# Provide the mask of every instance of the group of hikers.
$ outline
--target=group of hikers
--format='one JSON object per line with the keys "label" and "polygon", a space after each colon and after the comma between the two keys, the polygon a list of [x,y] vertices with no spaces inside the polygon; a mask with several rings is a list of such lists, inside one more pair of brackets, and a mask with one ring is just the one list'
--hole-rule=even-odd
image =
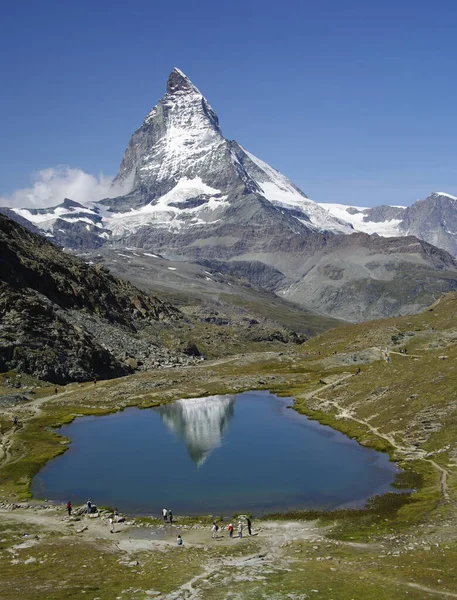
{"label": "group of hikers", "polygon": [[[212,538],[217,539],[220,528],[214,520],[211,530]],[[238,521],[237,530],[238,538],[243,538],[243,531],[244,527],[243,522],[240,517],[240,520]],[[249,535],[252,535],[252,523],[249,517],[245,516],[244,518],[246,522],[247,528]],[[227,527],[227,530],[230,538],[234,538],[234,527],[231,521]],[[182,547],[183,541],[181,535],[177,535],[177,545]],[[164,518],[165,521],[165,515]]]}
{"label": "group of hikers", "polygon": [[[213,539],[218,537],[219,527],[215,521],[213,524],[211,530]],[[242,538],[243,532],[243,521],[240,519],[238,522],[237,530],[238,536],[236,537]],[[252,535],[252,524],[250,518],[246,516],[244,518],[246,522],[247,528],[249,535]],[[234,527],[232,523],[229,523],[227,529],[230,538],[233,538],[234,532]]]}
{"label": "group of hikers", "polygon": [[[117,523],[125,522],[125,517],[121,517],[117,508],[115,508],[112,515],[108,519],[110,526],[110,532],[113,533],[114,531],[114,524]],[[93,513],[97,513],[97,507],[93,504],[91,500],[89,499],[86,504],[86,506],[84,509],[84,513],[89,515]],[[72,516],[73,507],[70,499],[66,504],[66,508],[68,516]],[[78,514],[82,514],[80,510]]]}
{"label": "group of hikers", "polygon": [[[97,512],[97,508],[96,506],[92,504],[91,499],[87,500],[86,506],[84,510],[84,514],[90,514],[95,513]],[[66,502],[66,508],[68,513],[68,517],[72,515],[72,510],[73,510],[71,501]],[[114,511],[114,515],[120,516],[119,515],[117,508]]]}
{"label": "group of hikers", "polygon": [[[237,529],[237,537],[242,539],[244,526],[242,520],[244,517],[249,535],[252,535],[252,524],[250,518],[246,516],[239,518]],[[122,517],[121,519],[117,508],[115,508],[112,516],[108,519],[111,533],[114,533],[114,524],[126,520]],[[165,506],[162,510],[162,516],[164,523],[173,524],[173,511]],[[88,499],[84,510],[84,514],[91,514],[97,511],[97,507]],[[218,532],[220,528],[215,520],[211,528],[212,538],[218,538]],[[228,523],[227,530],[230,538],[234,538],[234,527],[232,523]],[[71,501],[66,502],[66,509],[68,513],[68,516],[71,516],[73,510]],[[181,546],[183,543],[182,537],[179,533],[177,537],[177,545]]]}
{"label": "group of hikers", "polygon": [[[237,527],[237,537],[242,539],[243,535],[244,526],[242,518],[244,518],[247,526],[248,534],[252,536],[252,523],[249,517],[245,516],[246,517],[240,517]],[[164,523],[168,523],[173,524],[173,514],[171,509],[164,507],[162,510],[162,516]],[[212,525],[211,530],[212,538],[217,539],[220,528],[215,520]],[[235,529],[231,521],[227,527],[227,530],[230,538],[234,538],[234,533]],[[181,546],[183,543],[182,536],[179,534],[177,537],[177,545]]]}

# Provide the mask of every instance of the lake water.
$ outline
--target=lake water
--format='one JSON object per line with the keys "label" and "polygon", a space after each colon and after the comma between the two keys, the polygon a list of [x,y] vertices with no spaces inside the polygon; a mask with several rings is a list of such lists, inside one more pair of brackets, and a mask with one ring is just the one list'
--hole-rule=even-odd
{"label": "lake water", "polygon": [[236,511],[251,512],[256,515],[268,512],[312,508],[330,509],[343,506],[362,506],[368,497],[392,490],[391,484],[398,470],[386,455],[364,447],[336,431],[309,420],[286,406],[292,402],[262,391],[232,395],[182,400],[153,409],[131,409],[101,417],[81,417],[58,431],[72,440],[67,452],[46,464],[32,482],[32,492],[35,497],[82,504],[89,498],[97,505],[110,505],[132,514],[158,514],[164,506],[171,507],[175,514],[231,514]]}

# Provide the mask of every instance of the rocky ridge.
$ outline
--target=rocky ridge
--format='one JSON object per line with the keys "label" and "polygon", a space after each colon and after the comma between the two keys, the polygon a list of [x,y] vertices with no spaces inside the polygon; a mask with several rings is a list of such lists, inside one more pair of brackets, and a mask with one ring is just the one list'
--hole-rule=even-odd
{"label": "rocky ridge", "polygon": [[320,204],[335,216],[349,221],[356,230],[372,234],[374,233],[385,237],[398,236],[414,236],[448,252],[453,256],[457,256],[457,198],[443,192],[434,192],[423,200],[419,200],[407,207],[383,205],[369,208],[334,204]]}
{"label": "rocky ridge", "polygon": [[139,340],[139,334],[144,327],[159,322],[172,322],[182,318],[182,314],[175,307],[137,289],[127,282],[114,278],[103,266],[91,267],[82,261],[63,252],[41,236],[32,233],[0,214],[0,371],[11,369],[32,374],[48,381],[59,383],[75,380],[82,381],[95,376],[106,378],[128,374],[135,368],[151,366],[170,366],[195,360],[170,351],[156,340]]}

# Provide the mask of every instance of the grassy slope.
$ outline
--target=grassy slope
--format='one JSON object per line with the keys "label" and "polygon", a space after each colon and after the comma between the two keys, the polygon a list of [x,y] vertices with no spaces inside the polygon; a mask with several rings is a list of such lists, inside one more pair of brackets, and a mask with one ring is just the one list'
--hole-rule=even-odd
{"label": "grassy slope", "polygon": [[[236,550],[210,545],[206,551],[197,546],[185,555],[157,552],[142,553],[138,575],[132,579],[130,570],[118,566],[111,545],[97,547],[96,557],[81,577],[80,561],[94,549],[76,537],[77,551],[69,551],[67,540],[44,540],[38,556],[53,552],[56,556],[54,567],[2,561],[0,581],[9,582],[7,598],[79,597],[82,585],[95,586],[87,592],[94,597],[111,598],[132,587],[141,591],[126,597],[145,598],[144,590],[153,589],[166,594],[214,563],[221,565],[195,584],[201,599],[229,598],[231,590],[244,598],[293,598],[316,597],[327,599],[456,598],[457,520],[456,507],[456,374],[453,367],[457,356],[457,294],[449,294],[431,310],[417,315],[338,328],[330,331],[285,354],[267,353],[217,361],[189,369],[144,373],[119,380],[93,385],[72,385],[46,405],[38,416],[25,406],[18,411],[25,425],[13,434],[9,451],[16,459],[2,467],[0,493],[5,498],[25,496],[30,478],[44,461],[64,448],[47,427],[72,418],[77,414],[116,410],[130,404],[147,406],[181,397],[264,388],[295,397],[297,409],[356,437],[363,443],[385,449],[416,475],[409,480],[414,488],[421,480],[421,489],[397,510],[380,502],[369,511],[328,515],[321,522],[330,527],[326,544],[315,549],[313,544],[291,538],[274,551],[280,553],[277,566],[253,573],[233,564],[233,555],[244,557],[263,551],[263,540],[254,538]],[[8,550],[18,539],[18,531],[3,531],[0,558],[9,557]],[[391,364],[381,360],[380,348],[389,345]],[[2,416],[2,434],[9,436],[9,415]],[[154,568],[158,559],[168,561],[169,569]],[[98,573],[117,571],[102,584]],[[53,581],[55,596],[43,591]],[[443,473],[444,469],[448,498],[443,495]],[[408,355],[392,353],[407,346]]]}

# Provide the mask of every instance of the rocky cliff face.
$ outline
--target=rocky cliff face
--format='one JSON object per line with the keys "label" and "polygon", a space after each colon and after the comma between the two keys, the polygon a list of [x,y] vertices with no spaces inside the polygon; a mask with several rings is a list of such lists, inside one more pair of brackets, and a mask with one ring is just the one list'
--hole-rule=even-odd
{"label": "rocky cliff face", "polygon": [[140,291],[127,282],[116,279],[103,267],[94,268],[62,251],[42,237],[33,233],[0,214],[0,370],[16,369],[58,383],[74,380],[86,380],[92,377],[113,377],[131,372],[132,365],[156,363],[156,365],[173,363],[176,357],[152,340],[148,342],[136,338],[140,329],[154,322],[178,320],[181,315],[176,308]]}
{"label": "rocky cliff face", "polygon": [[401,230],[407,235],[413,235],[449,252],[455,257],[457,254],[457,198],[441,192],[430,194],[425,200],[415,202],[405,210],[402,221],[400,225]]}

